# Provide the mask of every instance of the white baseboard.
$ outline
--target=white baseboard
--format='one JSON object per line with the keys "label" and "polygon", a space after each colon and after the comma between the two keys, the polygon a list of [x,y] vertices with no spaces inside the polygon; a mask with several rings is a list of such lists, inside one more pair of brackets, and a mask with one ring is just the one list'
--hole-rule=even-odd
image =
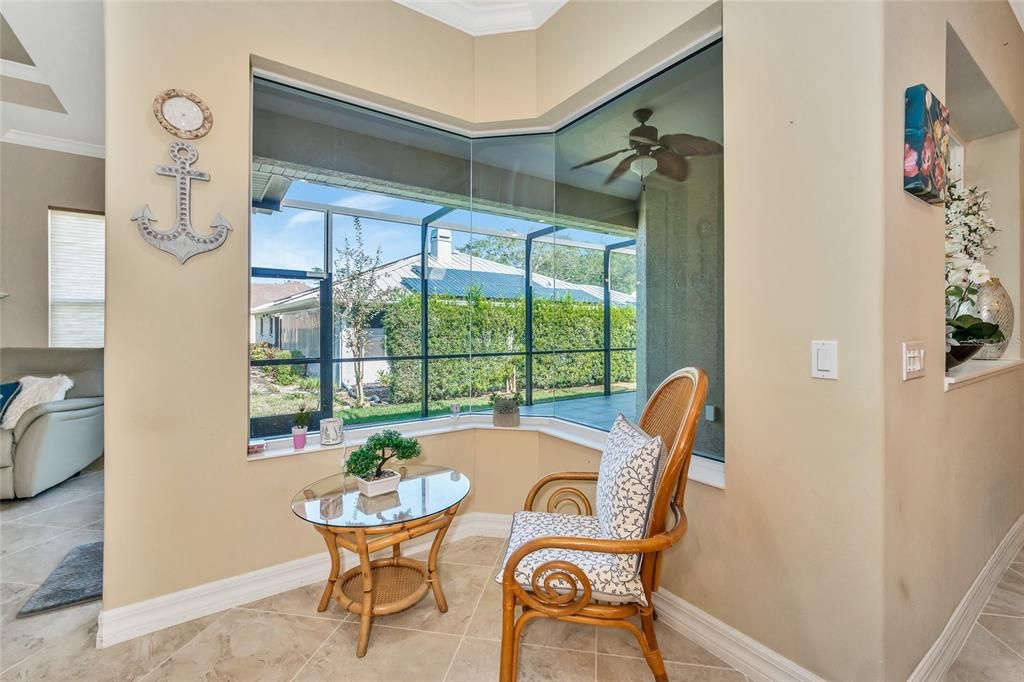
{"label": "white baseboard", "polygon": [[1024,545],[1024,514],[1011,527],[978,575],[954,611],[942,632],[908,678],[908,682],[928,682],[940,680],[958,655],[974,624],[1000,579],[1016,555]]}
{"label": "white baseboard", "polygon": [[[201,585],[126,606],[100,612],[96,647],[106,647],[188,621],[306,585],[323,581],[329,569],[329,560],[325,552],[319,554]],[[660,620],[666,625],[686,636],[755,680],[820,681],[819,677],[672,593],[662,589],[654,596]],[[512,515],[472,512],[455,518],[447,537],[450,541],[472,536],[507,537]],[[432,536],[425,536],[402,546],[409,554],[428,548]],[[342,565],[351,565],[355,558],[343,551]]]}
{"label": "white baseboard", "polygon": [[[126,606],[102,611],[99,616],[96,647],[103,648],[198,618],[310,584],[324,581],[330,567],[329,558],[325,551],[315,555],[200,585]],[[454,540],[471,536],[507,537],[511,522],[511,515],[472,512],[455,518],[445,540]],[[429,535],[403,544],[403,550],[410,554],[428,548],[433,536]],[[342,554],[342,567],[354,565],[355,557],[343,549]]]}
{"label": "white baseboard", "polygon": [[821,682],[822,678],[690,603],[667,590],[661,589],[653,595],[659,621],[687,637],[752,679],[765,682]]}

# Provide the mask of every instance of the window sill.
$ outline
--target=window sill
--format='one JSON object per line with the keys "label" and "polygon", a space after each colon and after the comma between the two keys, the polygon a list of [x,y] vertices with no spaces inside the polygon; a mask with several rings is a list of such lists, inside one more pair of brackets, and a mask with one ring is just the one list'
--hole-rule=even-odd
{"label": "window sill", "polygon": [[945,378],[945,391],[947,392],[980,382],[992,377],[1024,367],[1024,360],[1018,359],[1002,359],[998,360],[970,360],[963,364],[948,371]]}
{"label": "window sill", "polygon": [[[410,437],[420,437],[475,429],[531,431],[541,433],[596,450],[602,450],[607,439],[607,432],[551,417],[522,416],[520,427],[494,427],[491,415],[464,415],[455,420],[450,417],[443,417],[393,424],[344,429],[344,440],[340,444],[320,445],[318,433],[309,434],[306,448],[297,450],[292,447],[290,437],[268,440],[268,447],[264,452],[246,457],[248,461],[255,462],[305,454],[338,453],[342,456],[346,455],[349,448],[364,444],[368,437],[385,429],[392,429]],[[715,488],[724,489],[725,485],[724,463],[695,453],[689,471],[689,479]]]}

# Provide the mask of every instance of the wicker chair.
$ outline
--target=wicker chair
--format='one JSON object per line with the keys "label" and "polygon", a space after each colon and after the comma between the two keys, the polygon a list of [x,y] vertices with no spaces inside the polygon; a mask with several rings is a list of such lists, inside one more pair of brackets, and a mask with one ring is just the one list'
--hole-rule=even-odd
{"label": "wicker chair", "polygon": [[[544,617],[560,620],[628,630],[635,636],[656,681],[666,682],[668,678],[654,629],[654,612],[651,596],[658,588],[663,551],[675,544],[687,530],[687,519],[682,510],[690,460],[698,421],[707,394],[707,377],[701,369],[685,368],[674,373],[658,387],[646,405],[638,425],[651,436],[660,435],[666,448],[663,472],[653,498],[646,537],[628,540],[567,536],[535,537],[512,551],[499,575],[503,591],[503,617],[500,674],[500,682],[515,682],[518,670],[519,643],[524,627],[533,619]],[[611,602],[596,598],[592,583],[585,569],[569,561],[549,560],[533,569],[529,584],[521,584],[515,575],[517,566],[531,553],[541,549],[576,550],[591,553],[642,555],[639,573],[646,604],[636,600]],[[567,502],[581,514],[591,515],[591,504],[582,492],[570,486],[555,489],[548,499],[547,511],[553,511]],[[598,472],[563,472],[545,476],[536,483],[526,498],[525,511],[530,512],[539,493],[551,483],[562,481],[598,481]],[[669,508],[673,510],[674,524],[666,527]],[[628,619],[639,614],[642,628]],[[522,614],[516,619],[516,606],[522,606]]]}

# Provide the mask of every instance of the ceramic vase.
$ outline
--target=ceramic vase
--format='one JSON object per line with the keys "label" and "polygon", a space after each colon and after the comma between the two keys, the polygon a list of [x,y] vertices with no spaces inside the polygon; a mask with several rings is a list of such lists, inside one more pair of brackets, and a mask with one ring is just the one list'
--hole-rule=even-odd
{"label": "ceramic vase", "polygon": [[343,431],[343,421],[339,418],[325,418],[320,421],[320,441],[321,445],[335,445],[342,443]]}
{"label": "ceramic vase", "polygon": [[997,324],[1004,335],[1004,340],[997,344],[989,344],[983,347],[974,357],[980,360],[990,360],[999,359],[1005,352],[1011,340],[1014,328],[1014,307],[1009,294],[998,278],[992,278],[989,282],[982,286],[979,292],[974,314],[984,321]]}

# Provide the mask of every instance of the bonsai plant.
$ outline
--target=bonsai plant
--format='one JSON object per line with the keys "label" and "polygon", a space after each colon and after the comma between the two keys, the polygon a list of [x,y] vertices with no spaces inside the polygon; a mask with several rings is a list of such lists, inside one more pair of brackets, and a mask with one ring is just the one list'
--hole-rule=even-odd
{"label": "bonsai plant", "polygon": [[396,490],[400,479],[399,473],[384,466],[393,459],[401,461],[409,460],[421,455],[421,446],[415,439],[403,437],[400,433],[394,430],[385,430],[369,437],[364,445],[352,452],[347,459],[345,473],[356,477],[360,492],[368,496],[378,495]]}
{"label": "bonsai plant", "polygon": [[305,406],[300,406],[298,412],[294,415],[292,431],[293,445],[294,449],[302,449],[305,447],[308,428],[311,414]]}
{"label": "bonsai plant", "polygon": [[513,393],[496,393],[491,396],[491,402],[493,410],[492,422],[495,426],[510,427],[517,427],[520,423],[520,416],[519,407],[522,401],[522,395],[518,392]]}

